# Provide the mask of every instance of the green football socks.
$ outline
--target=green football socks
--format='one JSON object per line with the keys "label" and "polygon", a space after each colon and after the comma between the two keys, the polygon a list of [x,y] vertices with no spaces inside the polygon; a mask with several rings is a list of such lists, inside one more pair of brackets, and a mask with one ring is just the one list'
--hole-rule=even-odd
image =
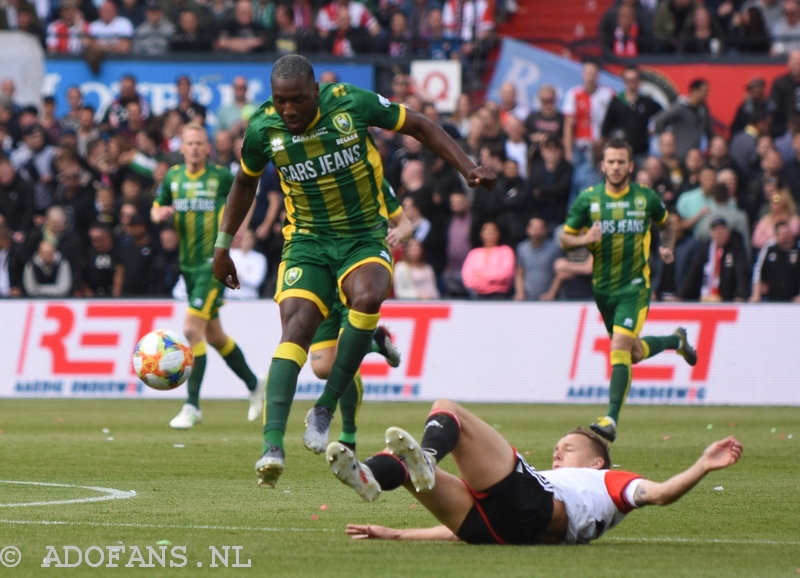
{"label": "green football socks", "polygon": [[609,407],[607,416],[612,418],[615,422],[619,423],[619,413],[625,401],[631,382],[632,369],[631,356],[630,352],[619,350],[611,350],[610,355],[612,370],[609,391]]}
{"label": "green football socks", "polygon": [[199,409],[199,395],[207,361],[206,348],[206,344],[203,340],[192,346],[192,351],[194,355],[194,366],[187,382],[187,403]]}
{"label": "green football socks", "polygon": [[654,356],[666,350],[676,350],[680,345],[680,340],[677,335],[661,336],[662,337],[651,336],[641,337],[644,352],[642,358],[643,360]]}
{"label": "green football socks", "polygon": [[254,391],[257,385],[257,378],[248,365],[242,351],[232,338],[228,335],[228,340],[225,346],[219,350],[220,355],[222,356],[228,366],[245,384],[250,391]]}
{"label": "green football socks", "polygon": [[286,342],[280,344],[276,350],[269,371],[266,392],[267,407],[265,423],[263,430],[265,444],[264,451],[268,449],[267,443],[284,450],[283,441],[287,422],[297,385],[298,375],[307,358],[307,353],[297,344]]}

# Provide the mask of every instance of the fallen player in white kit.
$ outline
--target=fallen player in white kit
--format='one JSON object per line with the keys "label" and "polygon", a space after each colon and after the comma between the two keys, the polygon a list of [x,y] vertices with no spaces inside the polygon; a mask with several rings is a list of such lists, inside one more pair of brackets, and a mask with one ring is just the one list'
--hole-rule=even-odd
{"label": "fallen player in white kit", "polygon": [[[611,470],[607,443],[594,433],[578,428],[560,439],[554,449],[552,470],[538,471],[530,466],[496,430],[454,402],[440,400],[435,402],[426,423],[421,443],[399,428],[389,428],[386,432],[387,450],[360,463],[348,448],[336,441],[328,446],[326,457],[334,475],[368,501],[376,500],[381,492],[403,486],[443,524],[438,527],[400,530],[373,525],[348,525],[347,532],[355,539],[459,540],[475,544],[565,544],[588,543],[615,526],[633,509],[647,505],[667,505],[673,503],[694,487],[707,473],[733,465],[740,459],[742,444],[732,437],[713,443],[690,468],[662,483],[647,480],[634,473]],[[451,453],[462,479],[436,468],[436,463]]]}

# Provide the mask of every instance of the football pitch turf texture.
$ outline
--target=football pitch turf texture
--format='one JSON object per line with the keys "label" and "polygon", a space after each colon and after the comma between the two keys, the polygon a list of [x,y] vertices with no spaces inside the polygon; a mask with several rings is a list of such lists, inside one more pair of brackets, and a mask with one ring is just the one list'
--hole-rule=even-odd
{"label": "football pitch turf texture", "polygon": [[[384,493],[376,503],[366,503],[331,475],[323,458],[302,448],[302,419],[311,403],[296,402],[287,433],[287,468],[276,489],[258,488],[253,467],[261,448],[260,423],[246,422],[246,401],[203,401],[204,422],[189,431],[172,431],[167,424],[181,407],[177,400],[5,400],[0,402],[0,549],[18,547],[22,561],[14,568],[0,567],[0,576],[213,576],[220,575],[381,577],[386,576],[442,577],[451,576],[636,577],[643,576],[796,577],[800,571],[800,408],[722,407],[625,407],[612,456],[613,464],[660,482],[692,464],[710,442],[733,434],[745,445],[741,461],[729,469],[709,474],[694,490],[671,507],[637,510],[591,546],[505,547],[442,543],[354,541],[343,533],[346,523],[366,523],[397,527],[433,526],[436,520],[404,490]],[[590,423],[604,408],[577,405],[467,404],[467,408],[498,429],[536,469],[549,469],[554,442],[570,428]],[[362,459],[381,449],[385,428],[394,424],[420,436],[430,403],[364,403],[359,420],[358,453]],[[99,547],[105,553],[101,566],[41,567],[51,545],[64,564],[64,546]],[[156,558],[154,567],[125,568],[136,545],[148,563],[147,545],[160,554],[160,541],[168,541],[164,568]],[[76,501],[105,495],[82,486],[116,489],[134,497],[91,502]],[[251,566],[233,568],[235,549],[228,550],[228,569],[209,547],[224,555],[224,546],[239,547],[239,563]],[[116,568],[109,568],[109,547],[123,546]],[[186,565],[170,554],[174,546],[185,546]],[[338,414],[333,423],[331,440],[339,433]],[[96,549],[88,557],[94,565],[101,557]],[[445,470],[454,471],[452,459],[441,462]],[[65,485],[14,484],[10,481]]]}

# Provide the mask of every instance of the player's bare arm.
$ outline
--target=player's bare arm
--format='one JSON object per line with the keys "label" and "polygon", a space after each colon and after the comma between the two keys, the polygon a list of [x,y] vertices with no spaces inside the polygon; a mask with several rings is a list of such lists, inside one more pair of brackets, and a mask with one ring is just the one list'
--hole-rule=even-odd
{"label": "player's bare arm", "polygon": [[565,251],[570,251],[592,243],[598,242],[602,237],[602,229],[598,220],[585,233],[576,235],[568,232],[565,230],[561,236],[561,248]]}
{"label": "player's bare arm", "polygon": [[[239,171],[236,176],[227,200],[221,228],[221,232],[233,237],[237,232],[249,212],[254,200],[259,180],[258,177],[248,175],[243,171]],[[227,287],[237,290],[240,286],[236,272],[235,266],[229,255],[229,249],[217,246],[214,253],[213,268],[214,276]]]}
{"label": "player's bare arm", "polygon": [[172,216],[174,212],[174,207],[170,206],[155,206],[151,207],[150,215],[151,221],[155,224],[159,224],[167,220]]}
{"label": "player's bare arm", "polygon": [[489,168],[475,165],[456,143],[441,127],[423,115],[407,109],[405,122],[398,132],[414,137],[430,150],[442,158],[462,174],[470,187],[482,186],[488,190],[492,189],[497,179],[495,172]]}
{"label": "player's bare arm", "polygon": [[655,505],[668,505],[675,502],[692,489],[708,472],[726,468],[736,463],[740,459],[742,451],[742,444],[732,436],[711,444],[691,467],[662,483],[645,480],[640,482],[634,494],[634,501],[636,506]]}
{"label": "player's bare arm", "polygon": [[408,241],[413,234],[413,226],[405,213],[401,211],[398,215],[390,220],[392,227],[388,232],[386,238],[386,242],[393,248]]}
{"label": "player's bare arm", "polygon": [[668,217],[660,229],[660,243],[659,252],[662,259],[666,264],[673,262],[674,258],[674,253],[675,235],[674,226],[671,220]]}
{"label": "player's bare arm", "polygon": [[450,529],[443,525],[427,528],[417,528],[397,529],[374,525],[366,525],[348,524],[346,533],[354,539],[406,540],[427,541],[459,541],[459,539]]}

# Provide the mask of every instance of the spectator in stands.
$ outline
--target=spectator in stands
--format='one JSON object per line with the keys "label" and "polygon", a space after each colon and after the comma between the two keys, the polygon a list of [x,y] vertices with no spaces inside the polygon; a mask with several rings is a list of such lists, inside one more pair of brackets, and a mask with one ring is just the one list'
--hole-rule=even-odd
{"label": "spectator in stands", "polygon": [[683,227],[695,233],[696,225],[706,214],[710,213],[713,206],[712,194],[716,181],[716,172],[712,167],[704,166],[701,170],[699,176],[699,185],[696,189],[685,192],[679,196],[676,205],[676,210],[683,220]]}
{"label": "spectator in stands", "polygon": [[561,139],[564,132],[564,117],[558,110],[556,106],[556,91],[552,85],[545,84],[540,87],[538,94],[539,110],[531,112],[525,119],[525,125],[534,148],[531,153],[535,156],[539,154],[539,147],[549,135]]}
{"label": "spectator in stands", "polygon": [[[613,4],[604,14],[599,25],[599,35],[604,47],[613,50],[621,28],[619,13],[623,8],[629,10],[631,14],[631,26],[635,24],[637,43],[642,52],[649,50],[649,41],[652,37],[652,13],[638,0],[622,0],[618,3]],[[623,17],[623,24],[627,18]],[[616,54],[621,57],[625,54]]]}
{"label": "spectator in stands", "polygon": [[137,92],[136,79],[133,75],[127,74],[120,78],[120,90],[119,95],[107,108],[104,113],[101,125],[102,132],[115,131],[127,122],[128,118],[128,111],[127,106],[129,102],[135,101],[139,103],[141,119],[145,123],[150,117],[150,107],[146,99]]}
{"label": "spectator in stands", "polygon": [[[673,211],[675,202],[677,197],[675,190],[665,165],[658,157],[650,156],[645,159],[643,165],[643,169],[648,173],[651,184],[649,186],[658,193],[668,210]],[[670,133],[664,133],[665,135]]]}
{"label": "spectator in stands", "polygon": [[528,160],[530,144],[527,138],[527,133],[523,121],[513,115],[507,115],[502,124],[505,133],[507,137],[504,146],[506,157],[516,162],[520,176],[524,179],[528,179],[529,169]]}
{"label": "spectator in stands", "polygon": [[579,164],[590,158],[592,143],[601,137],[601,129],[609,104],[614,97],[614,93],[610,88],[599,85],[600,65],[592,61],[586,61],[582,67],[582,74],[583,84],[569,89],[565,95],[562,110],[564,117],[563,139],[564,153],[566,160],[575,165]]}
{"label": "spectator in stands", "polygon": [[796,204],[800,201],[800,132],[796,132],[792,137],[792,150],[793,154],[791,159],[784,163],[783,173],[790,188]]}
{"label": "spectator in stands", "polygon": [[[734,14],[733,13],[728,41],[728,47],[743,53],[767,54],[771,47],[769,28],[765,22],[762,10],[756,6],[752,5]],[[776,0],[769,0],[779,7],[781,3]]]}
{"label": "spectator in stands", "polygon": [[469,201],[463,191],[451,193],[449,200],[451,216],[445,226],[446,236],[446,264],[441,276],[445,294],[449,298],[466,296],[467,292],[464,286],[461,272],[468,253],[473,248],[472,233],[472,215]]}
{"label": "spectator in stands", "polygon": [[774,234],[775,240],[764,247],[759,258],[759,262],[755,268],[753,293],[750,298],[750,302],[760,302],[764,296],[771,302],[800,302],[800,243],[787,222],[779,221],[774,224]]}
{"label": "spectator in stands", "polygon": [[[93,107],[89,105],[83,105],[79,113],[79,124],[76,131],[76,150],[81,157],[86,158],[88,155],[88,149],[89,143],[100,138],[100,132],[95,120],[95,112]],[[125,111],[127,113],[127,107]]]}
{"label": "spectator in stands", "polygon": [[120,0],[117,4],[119,12],[119,16],[126,18],[132,23],[134,29],[144,23],[145,19],[145,8],[144,3],[139,0]]}
{"label": "spectator in stands", "polygon": [[[337,5],[337,27],[327,34],[319,33],[322,38],[321,43],[323,50],[335,57],[350,57],[370,51],[373,45],[369,32],[366,28],[353,28],[351,23],[352,19],[346,6]],[[349,2],[351,6],[357,2]]]}
{"label": "spectator in stands", "polygon": [[247,79],[243,76],[235,76],[231,85],[233,92],[233,102],[220,106],[217,110],[217,130],[233,130],[238,131],[247,126],[247,121],[245,118],[245,107],[250,107],[253,105],[247,97]]}
{"label": "spectator in stands", "polygon": [[715,135],[709,143],[707,163],[719,172],[725,169],[735,170],[732,160],[729,155],[729,151],[728,142],[724,136],[720,135]]}
{"label": "spectator in stands", "polygon": [[790,51],[800,49],[800,2],[797,0],[783,0],[783,18],[774,24],[770,30],[772,41],[771,53],[775,54],[784,54]]}
{"label": "spectator in stands", "polygon": [[502,83],[499,89],[500,107],[500,119],[502,124],[509,115],[516,116],[521,122],[525,120],[531,112],[527,104],[518,100],[517,89],[513,82],[507,81]]}
{"label": "spectator in stands", "polygon": [[793,237],[800,237],[800,216],[798,216],[796,206],[789,190],[785,188],[779,188],[769,200],[769,211],[760,218],[754,228],[752,238],[752,245],[754,249],[758,250],[775,240],[776,224],[781,223],[786,223]]}
{"label": "spectator in stands", "polygon": [[274,30],[275,24],[275,13],[277,6],[273,0],[254,0],[251,7],[252,7],[253,16],[252,21],[260,24],[263,29],[269,31]]}
{"label": "spectator in stands", "polygon": [[775,24],[783,18],[783,8],[781,0],[748,0],[741,5],[740,14],[750,10],[750,8],[757,8],[761,14],[763,20],[767,31],[771,30]]}
{"label": "spectator in stands", "polygon": [[381,52],[386,52],[390,57],[405,58],[413,56],[415,46],[413,37],[409,28],[406,15],[402,12],[397,11],[392,14],[389,23],[387,34],[382,40],[383,46]]}
{"label": "spectator in stands", "polygon": [[0,153],[0,215],[3,219],[4,226],[9,230],[15,242],[22,244],[33,225],[34,203],[34,194],[32,186],[15,171],[8,158]]}
{"label": "spectator in stands", "polygon": [[668,130],[675,134],[678,158],[683,159],[687,151],[692,148],[698,148],[702,151],[705,151],[707,143],[713,136],[710,113],[706,104],[709,91],[708,81],[704,79],[696,79],[690,83],[688,95],[679,97],[671,106],[657,115],[654,120],[656,132],[662,133]]}
{"label": "spectator in stands", "polygon": [[58,185],[56,187],[53,205],[62,207],[67,217],[67,232],[75,231],[84,246],[89,242],[89,227],[95,221],[97,213],[94,202],[94,189],[91,184],[90,174],[82,170],[77,157],[67,158],[61,162],[57,176]]}
{"label": "spectator in stands", "polygon": [[182,75],[177,78],[176,82],[178,99],[178,105],[176,108],[181,115],[184,123],[195,122],[204,126],[207,114],[206,107],[201,104],[192,98],[191,89],[191,81],[187,75]]}
{"label": "spectator in stands", "polygon": [[696,189],[699,185],[699,174],[702,167],[706,164],[705,159],[699,149],[690,149],[686,155],[684,166],[686,170],[686,174],[679,193],[680,194],[687,191]]}
{"label": "spectator in stands", "polygon": [[[592,276],[593,272],[593,257],[588,248],[584,246],[566,253],[562,251],[561,255],[554,264],[555,276],[555,286],[551,290],[557,292],[559,301],[587,301],[593,298]],[[554,231],[553,239],[560,246],[560,238],[563,231],[563,224]]]}
{"label": "spectator in stands", "polygon": [[42,110],[37,122],[43,127],[47,136],[48,142],[54,143],[58,143],[62,128],[55,116],[55,110],[56,104],[53,96],[45,96],[42,101]]}
{"label": "spectator in stands", "polygon": [[791,50],[787,61],[788,73],[773,80],[770,94],[770,98],[776,105],[772,123],[773,129],[772,134],[777,137],[783,134],[789,126],[790,119],[800,114],[800,101],[795,96],[800,88],[800,50]]}
{"label": "spectator in stands", "polygon": [[62,0],[59,7],[60,18],[47,26],[47,38],[46,42],[48,54],[79,54],[83,52],[85,41],[89,32],[89,24],[84,20],[83,15],[80,11],[76,0]]}
{"label": "spectator in stands", "polygon": [[528,223],[527,230],[528,239],[520,243],[516,249],[515,290],[514,299],[518,301],[551,301],[555,299],[556,295],[554,284],[555,277],[554,264],[561,254],[560,247],[550,238],[547,223],[539,217],[532,217]]}
{"label": "spectator in stands", "polygon": [[113,241],[113,234],[111,228],[106,224],[94,222],[89,229],[90,244],[86,261],[86,266],[83,276],[83,297],[120,297],[122,293],[124,277],[124,268],[120,260]]}
{"label": "spectator in stands", "polygon": [[749,183],[743,195],[739,197],[739,206],[746,212],[751,223],[757,222],[762,208],[777,190],[785,186],[782,176],[783,161],[779,152],[770,148],[761,161],[762,172]]}
{"label": "spectator in stands", "polygon": [[672,132],[666,131],[659,135],[658,141],[658,145],[660,153],[660,159],[667,171],[670,182],[676,194],[682,189],[683,183],[687,175],[687,170],[681,159],[678,155],[677,142],[675,135]]}
{"label": "spectator in stands", "polygon": [[756,151],[759,137],[769,135],[771,124],[771,117],[768,112],[762,111],[752,113],[749,121],[743,130],[732,136],[730,144],[730,155],[734,166],[748,183],[758,175],[760,160]]}
{"label": "spectator in stands", "polygon": [[78,124],[78,114],[80,109],[83,104],[83,99],[81,91],[77,86],[71,85],[66,89],[66,100],[68,107],[67,113],[59,119],[63,129],[72,128],[77,130]]}
{"label": "spectator in stands", "polygon": [[725,168],[717,171],[717,183],[725,186],[728,191],[729,198],[733,200],[738,204],[738,198],[740,194],[739,185],[739,179],[737,174],[733,168]]}
{"label": "spectator in stands", "polygon": [[681,286],[689,266],[693,261],[698,243],[691,234],[685,231],[682,220],[678,214],[670,212],[669,217],[675,237],[675,245],[673,251],[674,259],[670,264],[663,263],[659,286],[654,290],[665,302],[674,300],[677,289]]}
{"label": "spectator in stands", "polygon": [[349,0],[335,0],[321,7],[316,19],[316,27],[320,37],[325,38],[337,31],[342,29],[344,22],[344,16],[340,13],[340,9],[344,9],[348,16],[349,25],[345,28],[355,30],[364,30],[372,37],[376,37],[381,33],[381,27],[377,20],[362,3]]}
{"label": "spectator in stands", "polygon": [[155,296],[172,296],[175,287],[181,275],[179,263],[179,240],[176,230],[169,224],[165,224],[160,228],[159,237],[161,249],[153,260],[148,279],[148,294]]}
{"label": "spectator in stands", "polygon": [[139,213],[133,215],[127,227],[131,237],[131,243],[120,248],[120,259],[124,268],[123,294],[127,296],[140,296],[148,294],[148,287],[149,273],[158,251],[158,243],[150,236],[148,228],[148,221]]}
{"label": "spectator in stands", "polygon": [[413,238],[407,241],[402,260],[395,265],[393,281],[394,296],[399,299],[411,299],[424,300],[439,299],[440,295],[437,285],[434,270],[424,259],[424,247],[417,239]]}
{"label": "spectator in stands", "polygon": [[[610,34],[606,33],[601,38],[605,49],[616,57],[623,58],[636,58],[642,50],[642,39],[648,38],[642,34],[639,24],[636,19],[636,12],[634,8],[627,4],[622,4],[615,8],[616,12],[616,19]],[[605,31],[601,27],[601,34]]]}
{"label": "spectator in stands", "polygon": [[515,260],[514,251],[506,245],[499,245],[501,232],[497,224],[491,221],[486,221],[482,226],[480,232],[482,246],[469,252],[462,268],[462,276],[465,287],[469,290],[473,298],[481,300],[507,300],[513,284],[515,273]]}
{"label": "spectator in stands", "polygon": [[572,173],[572,182],[567,203],[567,208],[571,207],[573,202],[582,191],[598,183],[603,180],[602,168],[601,166],[602,158],[603,140],[597,140],[592,147],[592,162],[585,162],[575,167]]}
{"label": "spectator in stands", "polygon": [[749,261],[751,257],[750,230],[750,224],[746,214],[735,206],[735,202],[730,195],[728,188],[724,184],[718,183],[713,186],[711,194],[710,212],[701,218],[694,230],[695,239],[702,242],[710,239],[711,224],[717,217],[725,220],[730,230],[739,235]]}
{"label": "spectator in stands", "polygon": [[651,118],[662,110],[661,106],[651,98],[640,93],[641,75],[638,69],[633,66],[627,66],[621,74],[625,87],[624,91],[618,94],[609,104],[601,129],[601,135],[605,138],[621,137],[633,147],[634,162],[637,166],[641,164],[649,149],[649,127]]}
{"label": "spectator in stands", "polygon": [[0,215],[0,298],[7,297],[21,297],[23,293],[22,286],[23,272],[24,266],[26,261],[24,251],[20,245],[13,240],[12,233],[4,221],[2,215]]}
{"label": "spectator in stands", "polygon": [[226,289],[224,295],[226,299],[242,300],[255,299],[259,298],[259,291],[266,278],[267,270],[267,261],[264,255],[254,249],[256,240],[255,235],[250,229],[245,229],[241,234],[241,239],[231,248],[230,255],[236,267],[237,274],[241,286],[239,290]]}
{"label": "spectator in stands", "polygon": [[488,146],[495,148],[502,149],[507,138],[503,130],[500,120],[500,107],[492,101],[488,101],[476,111],[482,123],[482,128],[480,132],[480,147]]}
{"label": "spectator in stands", "polygon": [[260,21],[254,21],[253,6],[249,0],[237,0],[234,10],[234,17],[222,26],[214,46],[215,50],[225,52],[242,53],[261,52],[267,48],[267,31]]}
{"label": "spectator in stands", "polygon": [[117,15],[117,8],[112,0],[108,0],[99,7],[99,19],[89,24],[89,49],[104,54],[125,54],[131,51],[131,42],[134,32],[133,24],[127,18]]}
{"label": "spectator in stands", "polygon": [[734,135],[741,131],[749,124],[750,124],[756,113],[765,113],[771,117],[775,113],[777,108],[775,104],[769,97],[766,91],[766,84],[763,78],[757,77],[752,79],[747,83],[746,88],[747,92],[744,100],[737,110],[730,128],[731,135]]}
{"label": "spectator in stands", "polygon": [[170,51],[177,52],[203,52],[212,50],[213,35],[200,28],[199,17],[196,12],[190,9],[186,9],[181,12],[178,21],[178,28],[170,40]]}
{"label": "spectator in stands", "polygon": [[275,51],[281,55],[300,52],[305,53],[319,51],[319,42],[313,27],[304,28],[300,28],[296,22],[290,6],[283,4],[278,4],[275,8],[275,26],[274,41]]}
{"label": "spectator in stands", "polygon": [[423,244],[431,232],[431,225],[429,220],[424,217],[421,211],[417,200],[412,196],[405,196],[402,201],[402,206],[405,213],[412,225],[413,231],[413,237]]}
{"label": "spectator in stands", "polygon": [[700,5],[695,8],[691,21],[687,22],[680,34],[678,41],[678,52],[689,54],[722,54],[725,50],[725,37],[722,29],[705,6]]}
{"label": "spectator in stands", "polygon": [[113,227],[117,224],[118,221],[116,204],[114,194],[111,188],[107,185],[101,183],[96,186],[95,195],[95,206],[97,210],[97,222]]}
{"label": "spectator in stands", "polygon": [[440,10],[441,17],[441,11],[438,3],[427,0],[412,0],[409,2],[404,3],[402,9],[405,13],[408,19],[409,28],[413,37],[418,38],[426,37],[430,34],[429,21],[429,17],[432,10]]}
{"label": "spectator in stands", "polygon": [[750,269],[741,238],[736,234],[732,234],[725,220],[718,216],[711,223],[711,239],[700,245],[683,281],[679,287],[676,297],[681,300],[699,300],[703,302],[736,301],[744,302],[750,294]]}
{"label": "spectator in stands", "polygon": [[401,176],[406,163],[411,160],[425,161],[424,146],[419,141],[408,135],[403,135],[402,140],[403,147],[398,149],[393,155],[386,176],[392,186],[396,191],[400,191],[402,186]]}
{"label": "spectator in stands", "polygon": [[489,40],[492,36],[494,31],[494,20],[488,3],[484,0],[446,0],[443,6],[442,21],[447,35],[462,41],[461,52],[465,58],[471,58],[475,55],[476,43]]}
{"label": "spectator in stands", "polygon": [[134,54],[148,56],[160,56],[165,54],[169,51],[170,39],[176,32],[175,25],[167,19],[163,12],[160,0],[147,0],[145,6],[145,21],[135,28],[132,50]]}
{"label": "spectator in stands", "polygon": [[678,46],[678,38],[681,31],[687,23],[692,22],[695,9],[699,4],[694,0],[664,0],[657,5],[653,22],[653,35],[657,44],[656,48],[661,51],[674,51]]}
{"label": "spectator in stands", "polygon": [[35,253],[25,265],[23,273],[23,285],[26,295],[33,297],[65,297],[70,294],[73,282],[70,265],[49,241],[41,240]]}
{"label": "spectator in stands", "polygon": [[45,30],[40,21],[34,6],[26,2],[21,2],[18,7],[17,18],[17,30],[21,32],[25,32],[32,35],[39,41],[43,48],[46,46],[45,39]]}
{"label": "spectator in stands", "polygon": [[214,136],[214,144],[211,158],[214,163],[227,167],[235,162],[233,150],[233,137],[231,131],[227,130],[217,130]]}
{"label": "spectator in stands", "polygon": [[20,176],[33,186],[34,192],[34,206],[36,211],[43,211],[51,205],[54,191],[53,172],[53,160],[55,153],[55,147],[47,144],[44,129],[40,126],[35,124],[23,129],[23,144],[14,151],[10,157],[11,165]]}
{"label": "spectator in stands", "polygon": [[550,137],[541,145],[541,155],[532,165],[528,182],[532,199],[534,212],[542,217],[549,227],[555,227],[564,222],[566,215],[567,204],[573,172],[573,166],[565,159],[561,144],[557,138]]}

